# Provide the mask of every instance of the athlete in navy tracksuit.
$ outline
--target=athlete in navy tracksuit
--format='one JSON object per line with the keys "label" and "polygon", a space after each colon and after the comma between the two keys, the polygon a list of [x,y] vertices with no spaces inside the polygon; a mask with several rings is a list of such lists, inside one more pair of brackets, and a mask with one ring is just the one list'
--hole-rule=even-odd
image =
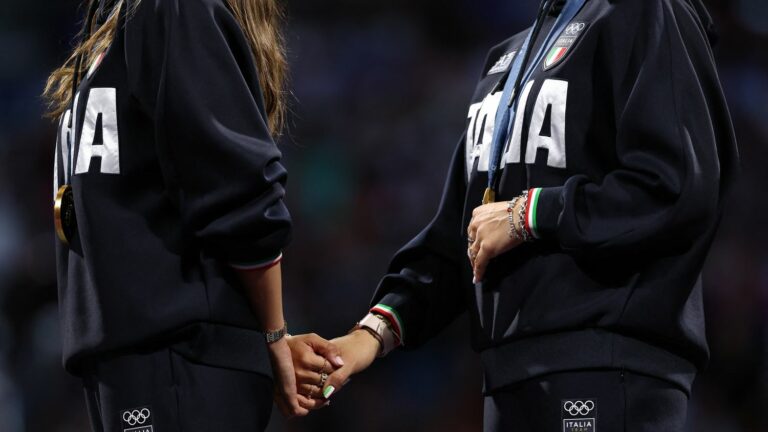
{"label": "athlete in navy tracksuit", "polygon": [[283,201],[286,173],[274,140],[252,46],[231,8],[224,0],[91,0],[84,39],[99,38],[110,25],[115,31],[107,47],[85,70],[69,109],[60,118],[56,154],[55,191],[69,188],[73,206],[63,211],[76,215],[58,222],[65,235],[57,243],[58,281],[65,369],[83,378],[94,431],[263,431],[270,417],[274,391],[291,397],[276,398],[289,415],[302,413],[297,404],[290,348],[281,337],[285,335],[280,289],[279,261],[290,236],[291,220]]}
{"label": "athlete in navy tracksuit", "polygon": [[[348,336],[336,340],[347,365],[328,380],[335,392],[349,375],[366,367],[374,359],[366,344],[378,338],[383,352],[399,344],[408,349],[418,348],[466,310],[471,316],[473,343],[484,364],[487,431],[682,431],[691,381],[708,360],[702,301],[701,271],[723,209],[724,196],[738,169],[736,141],[712,55],[712,21],[699,0],[589,0],[561,29],[517,89],[518,105],[500,156],[501,174],[494,186],[497,203],[480,206],[488,185],[491,145],[498,123],[496,116],[511,69],[529,31],[514,36],[491,50],[468,112],[467,128],[456,150],[437,216],[420,234],[396,254],[375,295],[371,314]],[[532,50],[531,62],[562,13],[577,0],[546,2]],[[494,257],[484,272],[474,273],[467,254],[475,261],[482,252]],[[525,192],[511,213],[507,203]],[[508,213],[513,217],[515,233],[509,232]],[[490,240],[495,236],[509,242],[499,246]]]}

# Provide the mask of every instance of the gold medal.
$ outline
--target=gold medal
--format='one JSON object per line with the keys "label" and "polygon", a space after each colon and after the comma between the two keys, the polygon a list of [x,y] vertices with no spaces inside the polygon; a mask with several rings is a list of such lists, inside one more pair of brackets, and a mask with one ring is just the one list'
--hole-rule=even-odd
{"label": "gold medal", "polygon": [[486,188],[483,198],[482,203],[484,205],[489,204],[495,202],[495,192],[494,190],[490,188]]}
{"label": "gold medal", "polygon": [[64,244],[69,245],[76,228],[75,206],[72,188],[70,185],[63,185],[58,189],[54,204],[54,220],[56,233],[58,237]]}

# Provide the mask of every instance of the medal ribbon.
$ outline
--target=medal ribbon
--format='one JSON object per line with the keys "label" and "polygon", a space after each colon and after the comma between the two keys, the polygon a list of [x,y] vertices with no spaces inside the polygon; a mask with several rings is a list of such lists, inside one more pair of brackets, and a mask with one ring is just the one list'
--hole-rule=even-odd
{"label": "medal ribbon", "polygon": [[[534,70],[542,60],[545,54],[551,50],[556,40],[555,36],[560,35],[585,4],[586,0],[568,0],[557,20],[534,57],[532,62],[528,63],[529,51],[537,36],[545,18],[555,0],[545,0],[536,21],[527,36],[522,47],[516,56],[510,69],[496,114],[495,121],[495,128],[491,144],[490,159],[488,169],[488,185],[483,198],[483,205],[495,201],[495,189],[497,177],[500,167],[502,153],[515,117],[519,99],[520,87],[528,82]],[[528,67],[523,75],[521,74],[526,62]]]}

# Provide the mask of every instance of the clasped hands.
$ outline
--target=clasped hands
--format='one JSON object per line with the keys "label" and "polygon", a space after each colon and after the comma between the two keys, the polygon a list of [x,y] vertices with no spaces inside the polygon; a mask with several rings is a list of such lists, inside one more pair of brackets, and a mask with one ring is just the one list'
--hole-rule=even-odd
{"label": "clasped hands", "polygon": [[[358,329],[344,336],[329,341],[315,334],[287,336],[271,349],[275,370],[276,387],[275,402],[286,417],[304,416],[315,410],[328,406],[331,398],[348,382],[351,376],[369,368],[381,349],[380,342],[365,330]],[[509,204],[503,201],[480,206],[475,209],[467,230],[469,243],[467,252],[473,271],[475,282],[481,281],[491,259],[522,244],[521,238],[510,235]],[[518,204],[512,210],[516,216],[520,209]]]}
{"label": "clasped hands", "polygon": [[[375,359],[380,349],[380,343],[365,330],[355,330],[347,335],[329,341],[315,334],[288,336],[284,338],[290,350],[290,360],[293,364],[282,368],[279,361],[272,363],[278,365],[275,372],[276,386],[275,402],[285,417],[304,416],[310,412],[329,405],[331,397],[347,384],[351,376],[367,368]],[[294,376],[288,376],[292,370]]]}

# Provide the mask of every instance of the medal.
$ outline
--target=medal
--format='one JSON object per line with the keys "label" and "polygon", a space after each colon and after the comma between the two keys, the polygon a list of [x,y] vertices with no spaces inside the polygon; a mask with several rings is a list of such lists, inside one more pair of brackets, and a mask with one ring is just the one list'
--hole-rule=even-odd
{"label": "medal", "polygon": [[489,187],[485,189],[485,190],[482,202],[483,205],[489,204],[495,202],[495,191],[491,188]]}
{"label": "medal", "polygon": [[75,206],[72,188],[70,185],[63,185],[58,189],[54,204],[54,220],[56,233],[58,237],[64,244],[69,245],[77,226],[75,211]]}

